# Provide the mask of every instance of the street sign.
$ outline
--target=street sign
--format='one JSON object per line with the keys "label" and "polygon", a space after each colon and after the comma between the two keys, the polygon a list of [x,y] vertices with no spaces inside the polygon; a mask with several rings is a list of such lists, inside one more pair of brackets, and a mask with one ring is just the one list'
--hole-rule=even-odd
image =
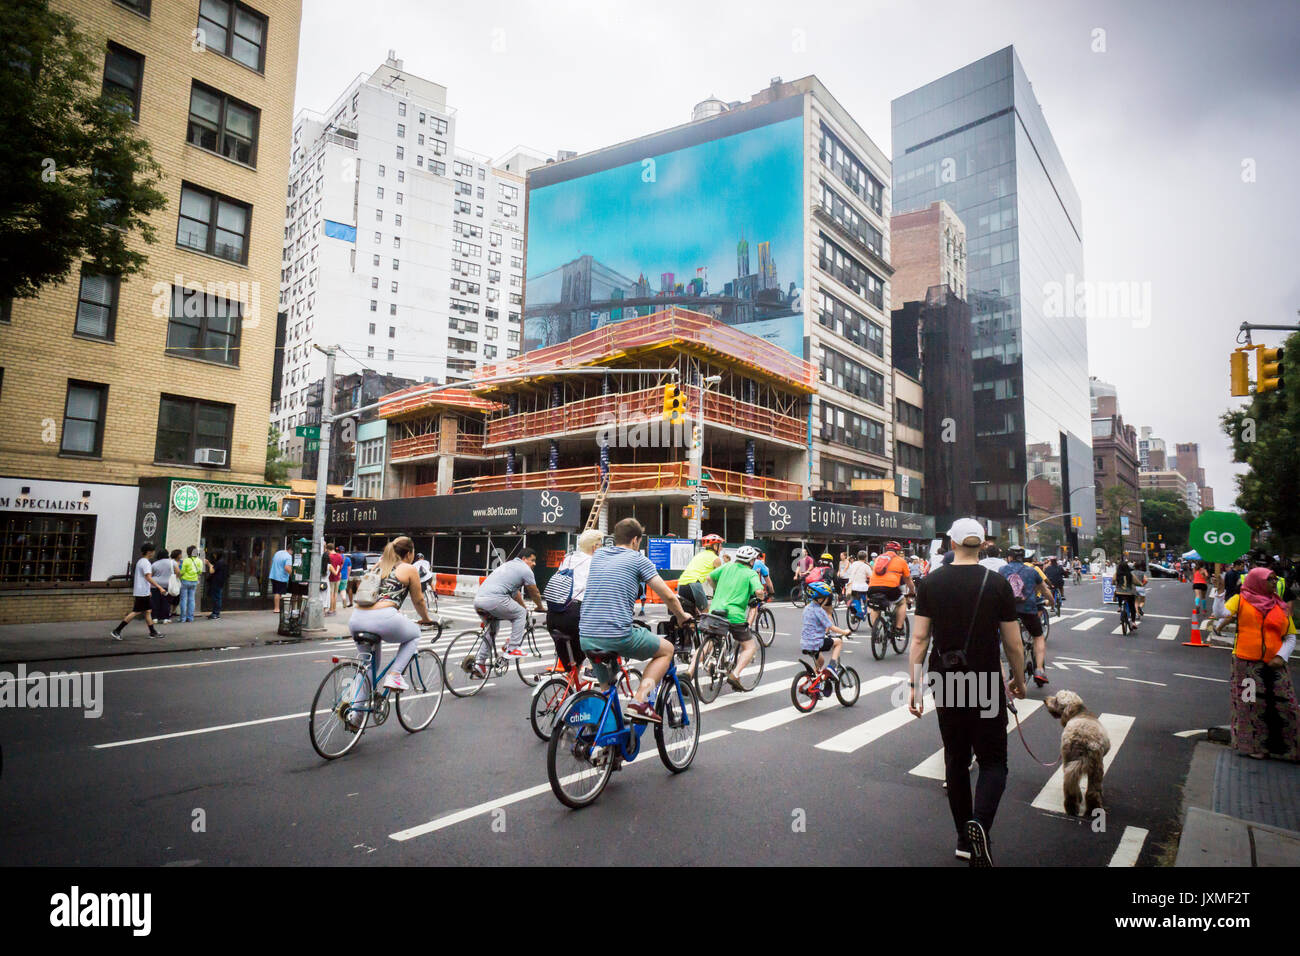
{"label": "street sign", "polygon": [[713,476],[708,472],[702,470],[701,475],[702,480],[709,481],[713,481]]}
{"label": "street sign", "polygon": [[698,486],[700,480],[696,479],[688,478],[686,482],[688,487]]}
{"label": "street sign", "polygon": [[1240,515],[1230,512],[1204,511],[1191,522],[1189,532],[1189,546],[1205,560],[1214,563],[1230,563],[1250,550],[1252,530]]}
{"label": "street sign", "polygon": [[310,439],[304,442],[304,450],[307,452],[315,452],[319,451],[320,443],[319,439]]}
{"label": "street sign", "polygon": [[295,427],[295,436],[311,439],[320,439],[320,425],[300,425]]}
{"label": "street sign", "polygon": [[1114,581],[1113,576],[1106,575],[1102,579],[1102,602],[1107,604],[1112,603],[1118,603],[1115,598],[1114,591]]}
{"label": "street sign", "polygon": [[707,488],[703,486],[699,486],[696,493],[698,498],[703,502],[706,503],[710,500],[710,494]]}

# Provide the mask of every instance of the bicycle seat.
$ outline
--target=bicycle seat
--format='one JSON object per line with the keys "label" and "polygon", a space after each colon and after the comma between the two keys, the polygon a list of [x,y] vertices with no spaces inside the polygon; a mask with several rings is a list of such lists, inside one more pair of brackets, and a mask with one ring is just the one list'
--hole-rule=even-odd
{"label": "bicycle seat", "polygon": [[362,631],[352,635],[352,639],[359,643],[377,645],[381,644],[383,640],[382,636],[373,632]]}
{"label": "bicycle seat", "polygon": [[602,651],[584,651],[585,656],[593,663],[608,665],[616,665],[619,661],[619,656],[616,652]]}

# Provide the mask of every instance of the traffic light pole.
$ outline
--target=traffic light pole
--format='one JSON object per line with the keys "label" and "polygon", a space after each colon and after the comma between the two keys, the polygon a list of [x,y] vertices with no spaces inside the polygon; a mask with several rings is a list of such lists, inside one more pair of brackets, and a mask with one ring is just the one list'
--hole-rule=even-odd
{"label": "traffic light pole", "polygon": [[315,495],[315,511],[313,519],[308,599],[303,617],[303,630],[324,630],[324,609],[320,588],[325,517],[326,486],[328,481],[329,453],[333,421],[333,391],[337,346],[314,347],[326,355],[326,372],[322,402],[321,426],[317,461]]}

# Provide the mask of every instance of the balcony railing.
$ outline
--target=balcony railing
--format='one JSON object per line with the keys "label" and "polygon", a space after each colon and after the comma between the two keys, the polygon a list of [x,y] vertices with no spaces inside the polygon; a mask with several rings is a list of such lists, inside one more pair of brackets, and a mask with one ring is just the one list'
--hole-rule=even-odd
{"label": "balcony railing", "polygon": [[[453,493],[496,491],[511,489],[545,489],[571,491],[594,496],[602,482],[599,465],[576,468],[538,471],[512,475],[496,475],[465,478],[453,482]],[[610,494],[629,493],[688,493],[689,464],[685,462],[668,462],[660,464],[612,464],[609,470],[609,490]],[[706,466],[701,484],[713,495],[756,500],[771,500],[803,498],[803,488],[799,483],[751,475]]]}
{"label": "balcony railing", "polygon": [[[635,392],[597,396],[569,403],[559,408],[535,410],[488,421],[486,444],[492,446],[602,428],[639,424],[660,424],[664,389],[653,387]],[[743,431],[799,445],[806,443],[806,423],[800,419],[714,392],[709,390],[706,394],[706,428],[715,426]],[[688,408],[697,408],[699,389],[686,388]]]}
{"label": "balcony railing", "polygon": [[421,459],[444,453],[484,456],[483,435],[458,432],[454,447],[448,452],[442,448],[439,433],[435,432],[422,435],[396,439],[391,443],[390,462],[397,463]]}

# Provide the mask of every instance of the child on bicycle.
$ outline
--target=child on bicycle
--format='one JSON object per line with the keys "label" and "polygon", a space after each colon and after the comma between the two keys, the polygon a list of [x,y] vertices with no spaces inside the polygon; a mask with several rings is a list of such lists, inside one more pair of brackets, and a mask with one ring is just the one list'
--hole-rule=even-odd
{"label": "child on bicycle", "polygon": [[801,651],[816,655],[815,661],[818,671],[823,667],[823,653],[831,650],[830,670],[837,675],[839,671],[839,660],[843,644],[842,637],[850,632],[846,629],[836,626],[827,609],[832,605],[832,591],[826,583],[816,582],[809,586],[810,600],[803,612],[801,636]]}

